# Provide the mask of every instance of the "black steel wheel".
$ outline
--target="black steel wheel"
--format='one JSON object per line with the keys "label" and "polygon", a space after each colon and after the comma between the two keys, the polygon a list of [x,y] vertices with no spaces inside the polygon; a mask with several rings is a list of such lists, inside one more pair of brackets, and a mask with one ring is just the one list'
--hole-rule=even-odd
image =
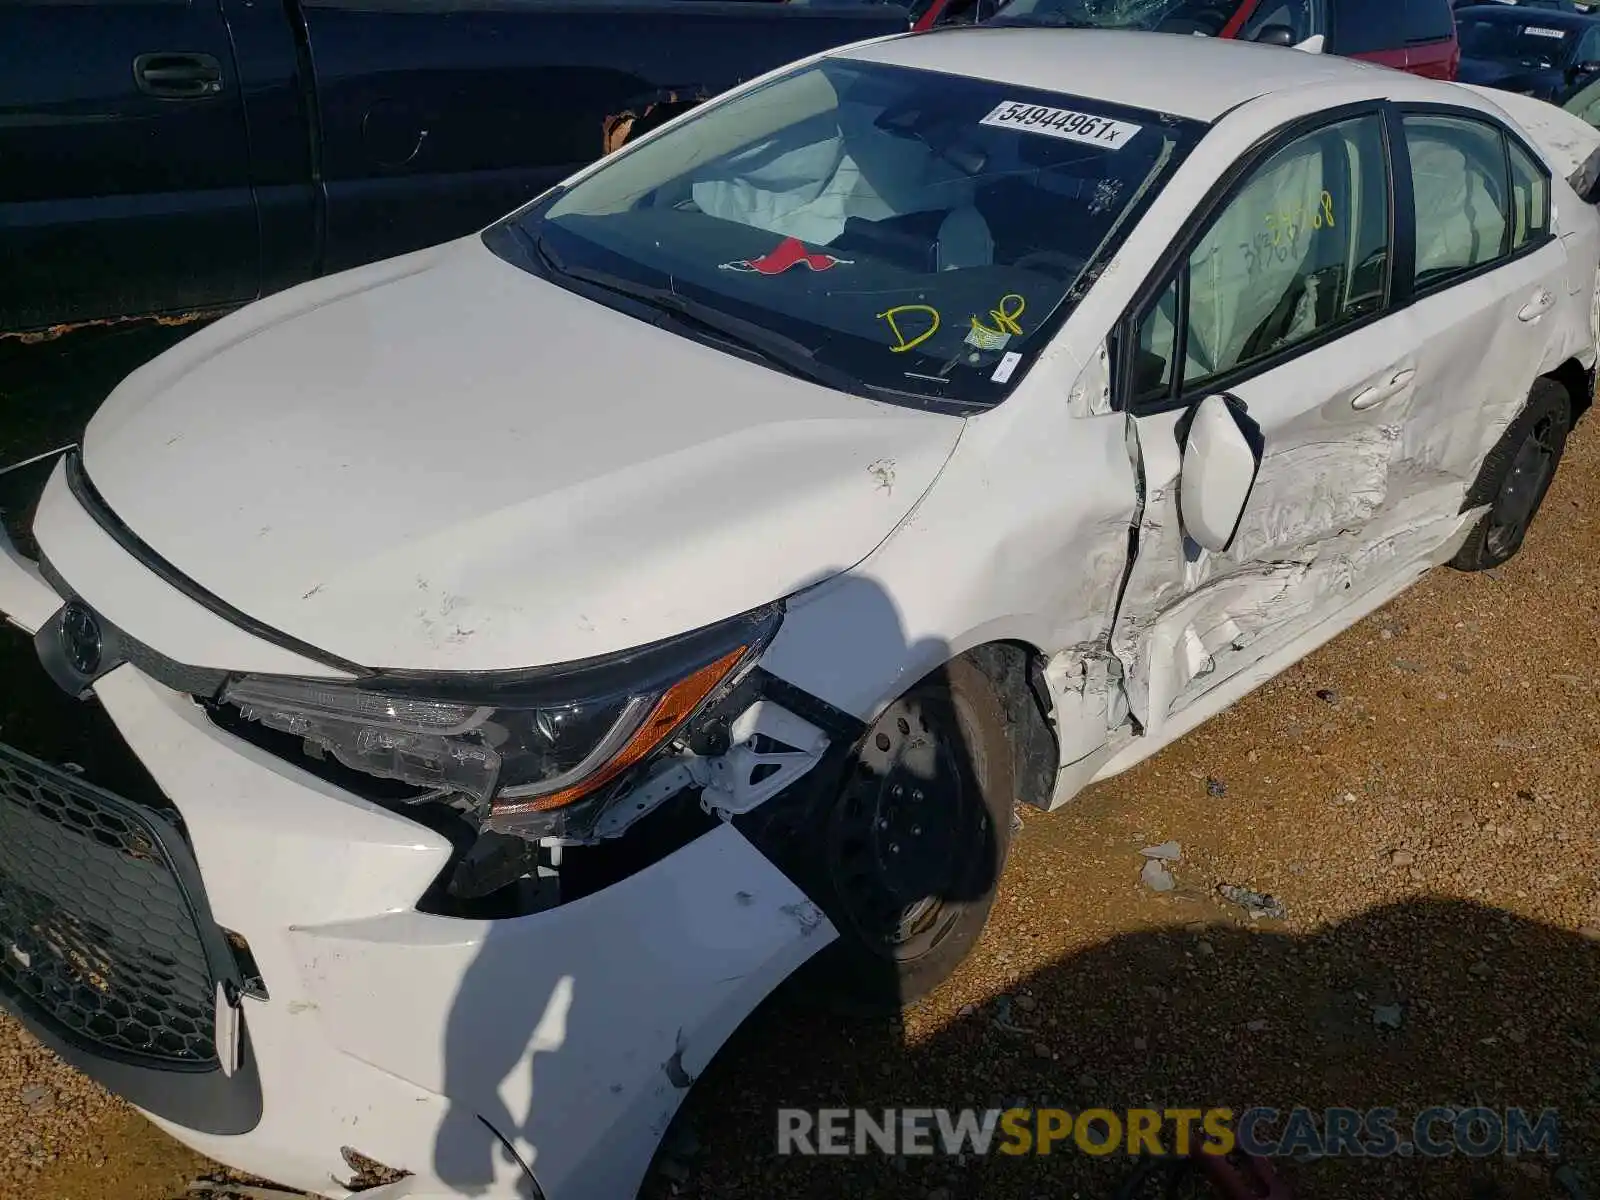
{"label": "black steel wheel", "polygon": [[1488,504],[1489,508],[1450,563],[1460,570],[1484,570],[1504,563],[1518,552],[1553,480],[1565,446],[1571,419],[1570,400],[1565,388],[1553,380],[1544,377],[1535,381],[1527,405],[1486,458],[1463,507],[1469,509]]}
{"label": "black steel wheel", "polygon": [[909,690],[882,713],[856,747],[826,811],[821,837],[823,905],[839,930],[841,940],[818,957],[817,970],[826,977],[830,998],[850,1009],[896,1007],[922,995],[944,980],[967,954],[988,919],[1009,842],[1014,791],[1012,760],[1001,707],[988,678],[971,663],[959,659]]}

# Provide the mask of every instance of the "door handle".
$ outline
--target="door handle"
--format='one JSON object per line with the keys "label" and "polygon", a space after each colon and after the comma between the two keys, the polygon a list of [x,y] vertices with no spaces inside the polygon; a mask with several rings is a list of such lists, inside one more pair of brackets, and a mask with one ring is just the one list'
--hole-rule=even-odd
{"label": "door handle", "polygon": [[141,93],[165,99],[197,99],[220,93],[223,87],[221,64],[213,55],[195,53],[150,53],[138,55],[133,61],[133,72],[136,85]]}
{"label": "door handle", "polygon": [[1530,322],[1535,320],[1553,307],[1555,302],[1555,295],[1550,289],[1541,289],[1537,295],[1519,310],[1517,315],[1519,320],[1523,322]]}
{"label": "door handle", "polygon": [[1357,411],[1364,411],[1370,409],[1404,391],[1417,374],[1413,368],[1404,368],[1396,371],[1387,383],[1370,386],[1355,395],[1350,402],[1352,408]]}

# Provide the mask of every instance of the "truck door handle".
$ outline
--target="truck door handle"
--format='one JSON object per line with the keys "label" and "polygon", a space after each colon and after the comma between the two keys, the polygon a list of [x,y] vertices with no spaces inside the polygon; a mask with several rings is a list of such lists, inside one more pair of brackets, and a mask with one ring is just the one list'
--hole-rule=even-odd
{"label": "truck door handle", "polygon": [[169,99],[197,99],[220,93],[222,89],[222,72],[220,62],[214,56],[196,53],[167,53],[140,54],[133,61],[133,72],[136,85],[143,94]]}
{"label": "truck door handle", "polygon": [[1401,368],[1396,371],[1388,382],[1371,386],[1363,390],[1353,397],[1350,402],[1352,408],[1358,411],[1364,411],[1374,407],[1400,393],[1409,385],[1416,375],[1416,371],[1411,368]]}

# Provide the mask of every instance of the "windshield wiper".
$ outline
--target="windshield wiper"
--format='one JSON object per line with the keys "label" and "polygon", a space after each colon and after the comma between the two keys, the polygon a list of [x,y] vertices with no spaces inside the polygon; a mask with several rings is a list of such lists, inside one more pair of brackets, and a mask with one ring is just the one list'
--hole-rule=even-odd
{"label": "windshield wiper", "polygon": [[552,273],[565,276],[641,302],[683,323],[696,326],[790,374],[840,390],[855,393],[863,390],[864,382],[847,372],[819,361],[811,349],[796,340],[666,288],[641,283],[611,273],[561,262],[545,247],[536,235],[524,234],[531,249]]}
{"label": "windshield wiper", "polygon": [[873,399],[910,402],[922,408],[962,415],[988,408],[984,403],[866,382],[844,370],[819,361],[812,350],[800,342],[755,323],[731,315],[668,288],[652,286],[604,271],[567,264],[544,245],[542,239],[515,222],[508,227],[542,276],[549,278],[569,278],[644,304],[681,325],[697,327],[743,356],[754,358],[784,372],[841,391]]}

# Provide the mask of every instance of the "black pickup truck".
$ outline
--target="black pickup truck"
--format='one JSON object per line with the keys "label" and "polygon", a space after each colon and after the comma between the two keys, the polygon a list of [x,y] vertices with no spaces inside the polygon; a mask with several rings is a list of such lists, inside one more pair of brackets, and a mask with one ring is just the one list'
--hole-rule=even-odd
{"label": "black pickup truck", "polygon": [[7,0],[0,4],[0,333],[70,327],[109,319],[225,309],[300,281],[472,232],[644,129],[750,77],[817,50],[909,28],[913,10],[881,0]]}

